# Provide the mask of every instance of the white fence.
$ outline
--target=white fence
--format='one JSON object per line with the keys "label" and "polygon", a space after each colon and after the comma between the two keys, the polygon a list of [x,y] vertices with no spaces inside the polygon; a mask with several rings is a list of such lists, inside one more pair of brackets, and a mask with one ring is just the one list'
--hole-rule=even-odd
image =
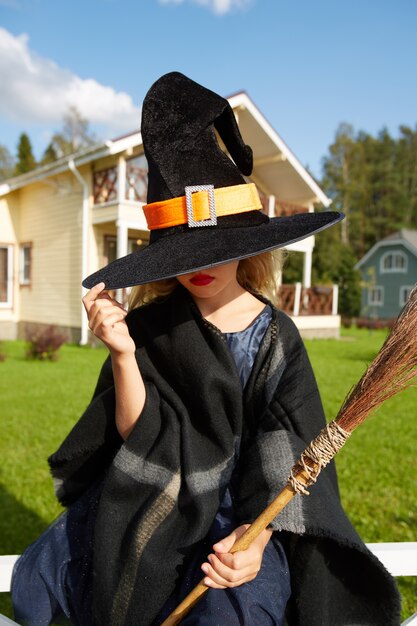
{"label": "white fence", "polygon": [[[417,542],[404,542],[402,543],[373,543],[367,544],[368,547],[383,564],[390,573],[394,576],[417,576]],[[10,590],[11,578],[14,564],[19,556],[10,554],[9,556],[0,556],[0,592],[6,592]],[[403,622],[402,626],[417,626],[417,613],[416,613]],[[15,625],[17,623],[0,614],[0,626],[6,626]]]}

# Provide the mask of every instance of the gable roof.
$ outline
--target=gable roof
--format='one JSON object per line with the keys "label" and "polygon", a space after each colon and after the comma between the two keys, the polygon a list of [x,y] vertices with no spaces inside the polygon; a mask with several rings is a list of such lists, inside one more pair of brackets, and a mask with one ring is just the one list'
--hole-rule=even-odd
{"label": "gable roof", "polygon": [[417,230],[401,229],[400,230],[389,235],[375,244],[362,258],[355,266],[358,270],[380,247],[387,247],[395,245],[402,245],[417,257]]}
{"label": "gable roof", "polygon": [[417,230],[402,229],[397,232],[390,235],[383,239],[382,241],[392,242],[393,240],[397,241],[398,240],[403,240],[407,242],[417,250]]}
{"label": "gable roof", "polygon": [[[266,181],[272,193],[276,196],[276,200],[283,199],[298,204],[305,203],[307,197],[327,208],[333,202],[321,189],[318,184],[296,157],[261,112],[246,92],[242,91],[229,97],[228,101],[237,115],[240,128],[245,141],[253,148],[254,156],[254,169],[262,172],[262,179]],[[297,196],[291,194],[291,184],[293,189],[297,189]],[[297,179],[297,185],[294,184]]]}
{"label": "gable roof", "polygon": [[[275,195],[277,201],[282,200],[302,205],[318,203],[327,208],[332,202],[302,165],[245,92],[240,92],[227,98],[237,117],[240,128],[246,142],[254,149],[254,172],[251,178],[256,184],[259,178],[261,191],[267,194]],[[0,185],[0,197],[25,186],[69,170],[70,161],[77,167],[102,158],[120,153],[143,144],[141,134],[138,130],[110,141],[106,141],[70,155],[65,156],[52,163],[39,167],[32,171],[4,181]]]}

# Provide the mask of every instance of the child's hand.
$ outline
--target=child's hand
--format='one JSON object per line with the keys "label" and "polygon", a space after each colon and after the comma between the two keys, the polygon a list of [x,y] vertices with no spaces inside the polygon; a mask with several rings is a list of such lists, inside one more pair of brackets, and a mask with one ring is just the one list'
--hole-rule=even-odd
{"label": "child's hand", "polygon": [[109,296],[109,295],[104,289],[104,283],[99,283],[92,288],[82,299],[89,321],[89,327],[96,337],[97,337],[107,346],[111,353],[117,355],[134,354],[135,350],[135,345],[133,340],[130,336],[125,319],[127,313],[119,302]]}
{"label": "child's hand", "polygon": [[220,589],[236,587],[255,578],[260,570],[264,550],[273,532],[267,529],[263,531],[259,537],[255,539],[247,550],[241,551],[231,554],[230,551],[235,542],[245,531],[250,526],[247,524],[239,527],[229,535],[213,546],[214,554],[208,555],[208,561],[202,565],[202,570],[206,575],[204,582],[208,587]]}

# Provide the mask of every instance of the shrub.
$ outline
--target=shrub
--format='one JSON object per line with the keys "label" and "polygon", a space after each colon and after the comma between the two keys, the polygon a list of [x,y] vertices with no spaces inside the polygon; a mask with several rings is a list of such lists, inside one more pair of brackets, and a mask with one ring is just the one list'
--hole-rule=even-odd
{"label": "shrub", "polygon": [[391,329],[394,323],[395,323],[395,319],[384,319],[360,318],[356,318],[355,324],[357,328],[378,329]]}
{"label": "shrub", "polygon": [[341,321],[342,326],[347,329],[352,327],[352,319],[353,318],[349,317],[342,316]]}
{"label": "shrub", "polygon": [[59,355],[59,348],[69,339],[65,333],[60,332],[55,326],[51,325],[44,329],[34,328],[27,328],[26,333],[26,337],[29,344],[26,354],[27,358],[42,360],[49,360],[54,361],[58,359]]}
{"label": "shrub", "polygon": [[4,350],[4,345],[1,341],[0,344],[0,362],[4,362],[6,360],[7,356],[6,352]]}

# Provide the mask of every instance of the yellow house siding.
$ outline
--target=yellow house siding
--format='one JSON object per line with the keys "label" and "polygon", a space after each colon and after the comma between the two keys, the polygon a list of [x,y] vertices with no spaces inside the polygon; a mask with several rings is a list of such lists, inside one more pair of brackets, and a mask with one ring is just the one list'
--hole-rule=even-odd
{"label": "yellow house siding", "polygon": [[15,192],[0,199],[0,243],[11,243],[15,244],[17,240],[17,234],[19,218],[18,213],[18,192]]}
{"label": "yellow house siding", "polygon": [[37,183],[24,188],[21,192],[20,202],[21,214],[21,226],[19,234],[20,242],[32,242],[32,279],[30,287],[20,287],[20,320],[25,321],[76,327],[80,327],[81,303],[81,238],[82,192],[79,184],[71,172],[45,182]]}

